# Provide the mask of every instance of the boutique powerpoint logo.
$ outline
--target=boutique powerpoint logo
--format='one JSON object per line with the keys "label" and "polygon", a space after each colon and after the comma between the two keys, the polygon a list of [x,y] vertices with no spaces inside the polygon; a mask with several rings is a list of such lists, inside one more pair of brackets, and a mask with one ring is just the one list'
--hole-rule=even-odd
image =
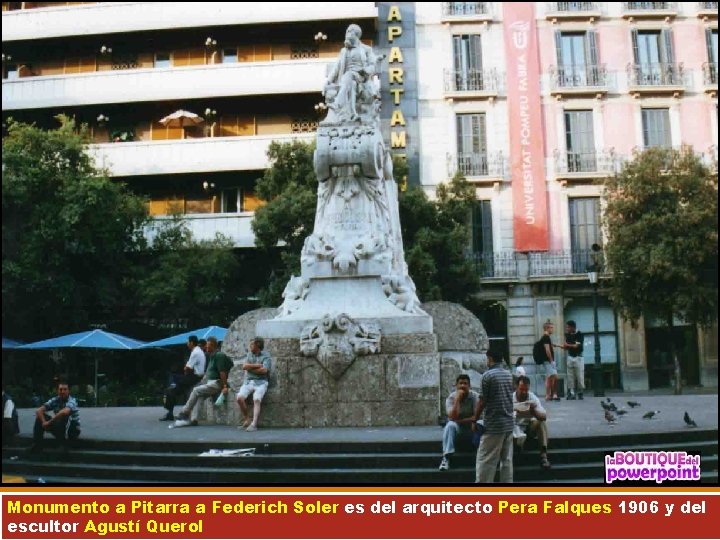
{"label": "boutique powerpoint logo", "polygon": [[699,481],[701,473],[700,468],[700,456],[689,454],[683,451],[617,451],[605,456],[605,482],[609,484],[618,481],[653,481],[659,484],[665,481]]}

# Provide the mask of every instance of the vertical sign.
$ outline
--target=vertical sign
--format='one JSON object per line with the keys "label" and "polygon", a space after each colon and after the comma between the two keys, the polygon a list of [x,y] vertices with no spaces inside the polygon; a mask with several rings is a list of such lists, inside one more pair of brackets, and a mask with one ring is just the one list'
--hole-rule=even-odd
{"label": "vertical sign", "polygon": [[[405,157],[408,162],[408,184],[419,185],[419,137],[417,83],[417,66],[415,36],[415,6],[413,2],[378,2],[378,34],[377,45],[378,53],[387,55],[383,65],[383,72],[387,74],[387,80],[382,76],[382,98],[381,119],[383,135],[393,154]],[[395,178],[400,186],[404,179]]]}
{"label": "vertical sign", "polygon": [[544,136],[542,128],[542,110],[540,92],[540,71],[534,3],[519,2],[515,3],[504,3],[504,33],[507,64],[507,97],[509,117],[511,173],[513,200],[513,225],[515,250],[522,252],[548,250],[549,244],[547,205],[544,159]]}

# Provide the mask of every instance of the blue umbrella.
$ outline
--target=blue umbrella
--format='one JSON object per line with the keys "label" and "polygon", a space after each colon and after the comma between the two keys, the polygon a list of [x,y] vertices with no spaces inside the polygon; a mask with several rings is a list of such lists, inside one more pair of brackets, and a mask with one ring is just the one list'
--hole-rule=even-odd
{"label": "blue umbrella", "polygon": [[223,341],[226,333],[228,329],[217,326],[207,326],[209,327],[202,328],[168,337],[163,339],[143,344],[140,348],[159,347],[186,344],[188,339],[191,335],[195,335],[200,339],[206,339],[209,337],[214,337],[219,341]]}
{"label": "blue umbrella", "polygon": [[[16,348],[21,349],[41,349],[74,348],[115,349],[128,350],[137,349],[145,343],[140,341],[124,336],[97,329],[88,331],[61,336],[24,345]],[[95,398],[97,406],[98,391],[98,357],[95,356]]]}
{"label": "blue umbrella", "polygon": [[118,349],[129,350],[138,348],[145,343],[140,341],[124,336],[97,329],[88,331],[61,336],[23,345],[16,348],[26,349],[79,348]]}
{"label": "blue umbrella", "polygon": [[2,338],[2,349],[14,349],[24,344],[25,343],[21,342],[3,337]]}

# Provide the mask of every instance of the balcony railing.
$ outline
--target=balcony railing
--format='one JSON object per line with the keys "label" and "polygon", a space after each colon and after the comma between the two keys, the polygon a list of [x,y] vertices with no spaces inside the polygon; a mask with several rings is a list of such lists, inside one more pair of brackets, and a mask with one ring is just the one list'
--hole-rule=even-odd
{"label": "balcony railing", "polygon": [[445,88],[445,92],[497,92],[499,87],[499,76],[497,70],[470,70],[466,71],[460,70],[449,70],[444,70]]}
{"label": "balcony railing", "polygon": [[684,78],[684,69],[682,63],[661,63],[657,64],[628,64],[628,77],[630,86],[647,87],[655,87],[668,86],[679,87],[685,85]]}
{"label": "balcony railing", "polygon": [[529,253],[529,277],[558,276],[577,274],[584,274],[588,272],[588,268],[595,264],[604,267],[604,255],[602,251],[596,253],[589,249],[583,250],[567,250]]}
{"label": "balcony railing", "polygon": [[698,9],[702,11],[708,10],[709,11],[714,10],[718,10],[718,2],[698,2]]}
{"label": "balcony railing", "polygon": [[475,265],[476,271],[482,278],[518,278],[518,267],[515,252],[511,251],[505,251],[503,252],[488,252],[472,253],[471,257]]}
{"label": "balcony railing", "polygon": [[443,2],[443,16],[458,16],[490,15],[488,2]]}
{"label": "balcony railing", "polygon": [[625,12],[634,12],[641,11],[639,12],[656,11],[672,11],[676,9],[676,3],[670,2],[623,2],[623,8]]}
{"label": "balcony railing", "polygon": [[555,65],[551,66],[550,70],[552,85],[552,89],[571,89],[594,88],[606,88],[608,83],[607,70],[605,64],[600,65]]}
{"label": "balcony railing", "polygon": [[460,153],[456,155],[450,154],[447,155],[448,167],[448,175],[453,176],[458,172],[467,177],[478,177],[505,178],[507,175],[505,156],[500,152],[492,155],[476,153]]}
{"label": "balcony railing", "polygon": [[572,13],[595,12],[599,12],[599,7],[598,3],[592,2],[555,2],[551,3],[548,3],[547,10],[554,13]]}
{"label": "balcony railing", "polygon": [[[255,237],[251,226],[254,215],[251,211],[242,213],[226,214],[187,214],[183,216],[187,225],[193,234],[194,240],[212,240],[216,238],[216,234],[220,233],[232,240],[234,246],[240,248],[255,247]],[[144,235],[151,243],[155,239],[163,223],[172,218],[171,216],[156,216],[145,226]]]}
{"label": "balcony railing", "polygon": [[617,171],[620,163],[619,157],[611,150],[604,151],[595,151],[583,152],[569,151],[565,152],[555,151],[554,153],[556,173],[563,174],[586,173],[612,174]]}
{"label": "balcony railing", "polygon": [[705,86],[718,86],[718,63],[707,62],[703,64],[703,82]]}

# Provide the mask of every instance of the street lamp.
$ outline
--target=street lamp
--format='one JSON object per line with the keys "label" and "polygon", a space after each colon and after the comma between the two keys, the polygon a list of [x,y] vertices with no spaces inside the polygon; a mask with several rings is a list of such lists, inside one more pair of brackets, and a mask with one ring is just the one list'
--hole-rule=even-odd
{"label": "street lamp", "polygon": [[588,266],[588,278],[593,288],[593,305],[594,327],[594,366],[592,379],[594,394],[595,397],[601,397],[605,396],[604,389],[600,350],[598,311],[598,271],[600,267],[598,260],[598,253],[601,249],[598,244],[592,244],[592,264]]}

